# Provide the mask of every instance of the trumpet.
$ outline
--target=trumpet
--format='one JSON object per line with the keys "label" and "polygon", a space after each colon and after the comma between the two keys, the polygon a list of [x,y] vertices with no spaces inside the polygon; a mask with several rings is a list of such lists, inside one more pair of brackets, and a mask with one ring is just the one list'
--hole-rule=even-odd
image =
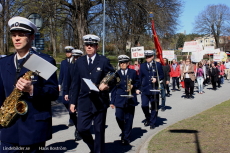
{"label": "trumpet", "polygon": [[128,74],[127,77],[127,88],[126,92],[128,92],[128,95],[119,95],[122,97],[132,98],[133,96],[131,92],[132,88],[132,84],[130,83],[132,83],[132,79],[128,77]]}

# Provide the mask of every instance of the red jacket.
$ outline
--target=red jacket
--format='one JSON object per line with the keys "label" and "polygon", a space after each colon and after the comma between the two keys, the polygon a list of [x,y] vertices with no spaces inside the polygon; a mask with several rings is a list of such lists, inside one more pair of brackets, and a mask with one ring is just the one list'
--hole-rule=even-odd
{"label": "red jacket", "polygon": [[175,71],[172,65],[170,66],[171,72],[170,73],[170,77],[179,77],[180,75],[180,65],[176,64],[178,65],[176,66]]}

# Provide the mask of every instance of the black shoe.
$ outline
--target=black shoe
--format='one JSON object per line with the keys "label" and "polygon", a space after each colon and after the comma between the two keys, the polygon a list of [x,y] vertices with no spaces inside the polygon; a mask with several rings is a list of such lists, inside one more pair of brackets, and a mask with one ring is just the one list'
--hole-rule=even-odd
{"label": "black shoe", "polygon": [[145,126],[149,126],[150,125],[150,121],[148,120],[147,119],[144,123]]}
{"label": "black shoe", "polygon": [[75,124],[71,121],[70,120],[68,125],[69,127],[74,125]]}
{"label": "black shoe", "polygon": [[161,110],[163,112],[166,110],[165,107],[162,107]]}
{"label": "black shoe", "polygon": [[183,98],[188,99],[189,99],[189,96],[186,96]]}
{"label": "black shoe", "polygon": [[155,129],[155,125],[150,125],[150,129]]}
{"label": "black shoe", "polygon": [[82,139],[80,135],[76,129],[75,131],[75,135],[74,133],[75,137],[75,141],[78,141]]}
{"label": "black shoe", "polygon": [[170,94],[165,95],[168,97],[170,97]]}
{"label": "black shoe", "polygon": [[194,99],[194,96],[192,95],[190,95],[190,99]]}
{"label": "black shoe", "polygon": [[181,91],[181,88],[178,88],[178,91]]}
{"label": "black shoe", "polygon": [[123,140],[120,142],[124,145],[130,145],[130,141],[128,140]]}

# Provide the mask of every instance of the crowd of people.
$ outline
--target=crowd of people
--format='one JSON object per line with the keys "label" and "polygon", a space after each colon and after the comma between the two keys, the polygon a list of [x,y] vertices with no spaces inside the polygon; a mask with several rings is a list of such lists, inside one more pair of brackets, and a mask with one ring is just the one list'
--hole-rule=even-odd
{"label": "crowd of people", "polygon": [[[155,128],[158,114],[158,110],[165,111],[166,97],[174,96],[170,92],[176,92],[185,89],[185,99],[193,99],[195,82],[197,82],[199,95],[205,93],[203,87],[211,83],[214,91],[221,87],[225,79],[230,79],[230,63],[228,59],[226,62],[215,62],[203,60],[195,65],[189,58],[183,61],[178,62],[174,59],[170,65],[168,59],[164,58],[164,64],[159,63],[159,59],[155,58],[156,52],[152,50],[148,50],[144,52],[145,58],[145,62],[140,64],[137,60],[130,66],[130,57],[126,55],[119,55],[117,60],[119,69],[115,71],[108,58],[97,53],[98,46],[100,39],[98,36],[90,34],[83,36],[85,55],[80,49],[75,49],[71,46],[65,46],[66,55],[66,59],[61,62],[61,67],[58,81],[56,73],[52,74],[50,78],[46,80],[37,74],[33,80],[24,76],[29,70],[22,66],[34,53],[55,66],[55,60],[48,55],[33,50],[32,45],[37,29],[35,25],[27,19],[22,17],[13,17],[8,23],[10,28],[11,38],[16,51],[14,54],[5,57],[0,60],[0,105],[4,106],[9,103],[8,98],[14,89],[19,93],[18,97],[27,103],[28,111],[23,115],[18,116],[9,126],[3,126],[4,112],[1,106],[0,135],[1,141],[0,152],[5,153],[11,152],[10,148],[26,147],[26,150],[17,150],[14,152],[27,152],[31,153],[44,152],[41,148],[45,146],[46,141],[52,138],[52,121],[51,102],[57,99],[61,90],[62,92],[62,101],[69,113],[69,126],[75,125],[75,131],[74,135],[76,141],[83,140],[87,145],[92,153],[105,153],[105,126],[107,110],[109,107],[115,110],[115,119],[121,131],[121,145],[129,145],[135,112],[135,108],[138,104],[137,99],[138,94],[141,98],[141,107],[145,117],[144,126],[149,126],[151,130]],[[95,138],[93,139],[90,129],[93,123]],[[159,102],[161,97],[161,108]]]}

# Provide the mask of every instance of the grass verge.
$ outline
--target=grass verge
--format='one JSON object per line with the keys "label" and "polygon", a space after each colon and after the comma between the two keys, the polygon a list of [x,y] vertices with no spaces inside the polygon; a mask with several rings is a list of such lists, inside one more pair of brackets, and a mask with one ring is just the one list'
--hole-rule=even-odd
{"label": "grass verge", "polygon": [[151,140],[148,147],[148,152],[151,153],[202,153],[200,152],[207,153],[229,153],[230,151],[230,100],[222,103],[193,117],[183,120],[167,128],[160,132],[155,136]]}

